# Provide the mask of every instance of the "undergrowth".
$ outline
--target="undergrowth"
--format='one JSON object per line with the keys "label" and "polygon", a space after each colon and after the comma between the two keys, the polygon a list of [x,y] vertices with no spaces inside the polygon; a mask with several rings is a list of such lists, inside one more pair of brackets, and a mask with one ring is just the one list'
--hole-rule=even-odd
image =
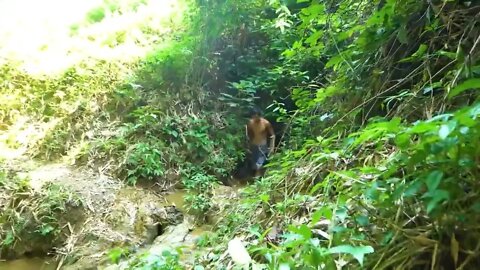
{"label": "undergrowth", "polygon": [[[478,197],[477,173],[478,103],[476,92],[466,90],[479,89],[478,5],[455,1],[447,2],[389,1],[327,1],[295,4],[276,1],[270,3],[276,14],[255,13],[267,20],[260,28],[249,24],[249,31],[262,31],[268,43],[279,45],[271,48],[271,54],[278,53],[279,61],[256,71],[231,86],[238,92],[226,96],[228,102],[239,105],[247,98],[262,97],[261,104],[269,105],[267,114],[286,124],[281,144],[282,149],[270,162],[267,176],[244,190],[242,201],[232,202],[223,220],[216,228],[216,236],[206,239],[207,246],[213,247],[230,239],[235,235],[243,238],[255,263],[270,269],[455,269],[475,269],[479,247],[476,233]],[[198,260],[199,264],[215,268],[226,267],[227,261]]]}
{"label": "undergrowth", "polygon": [[[65,71],[54,74],[33,74],[24,68],[24,62],[9,59],[2,63],[0,114],[2,129],[0,136],[2,143],[38,158],[53,160],[64,159],[73,164],[99,167],[133,185],[140,181],[156,183],[163,188],[183,187],[189,191],[187,201],[193,213],[202,214],[209,209],[212,189],[218,182],[226,180],[242,154],[238,149],[239,137],[233,135],[239,127],[237,116],[228,115],[212,94],[200,81],[204,75],[195,71],[211,64],[203,59],[198,59],[196,51],[202,49],[197,43],[204,37],[193,29],[186,31],[197,14],[194,4],[186,10],[184,2],[167,1],[161,11],[180,5],[179,13],[172,13],[169,18],[155,18],[150,10],[158,10],[162,7],[151,1],[105,1],[102,5],[91,10],[85,16],[85,20],[72,26],[71,39],[89,40],[92,45],[115,58],[107,59],[92,52],[83,52],[81,61],[72,65]],[[136,43],[134,48],[144,54],[117,60],[116,53],[132,42]],[[123,31],[123,37],[120,43],[118,35],[112,42],[103,40],[104,34],[114,34]]]}
{"label": "undergrowth", "polygon": [[28,179],[17,175],[2,168],[0,172],[0,186],[2,190],[0,193],[0,200],[1,204],[0,213],[0,238],[1,248],[0,257],[5,258],[13,258],[25,255],[44,255],[63,244],[68,234],[68,229],[64,226],[69,222],[80,222],[82,218],[82,213],[80,208],[81,202],[75,195],[64,188],[54,184],[50,183],[39,190],[34,190],[30,187]]}

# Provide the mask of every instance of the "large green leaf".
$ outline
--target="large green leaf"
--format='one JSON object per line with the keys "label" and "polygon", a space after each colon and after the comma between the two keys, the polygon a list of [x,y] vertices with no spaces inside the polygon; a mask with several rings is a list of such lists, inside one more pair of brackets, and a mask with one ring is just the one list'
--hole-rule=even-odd
{"label": "large green leaf", "polygon": [[456,96],[469,89],[480,89],[480,78],[476,78],[472,79],[469,79],[458,85],[450,91],[449,96],[450,98]]}
{"label": "large green leaf", "polygon": [[438,189],[433,192],[429,192],[429,197],[431,197],[431,200],[428,201],[427,208],[427,214],[429,214],[434,210],[437,208],[438,204],[439,204],[444,201],[449,199],[450,197],[449,191]]}
{"label": "large green leaf", "polygon": [[302,236],[305,239],[309,239],[312,237],[312,233],[310,228],[309,228],[304,224],[301,225],[297,227],[289,227],[290,230],[295,233]]}
{"label": "large green leaf", "polygon": [[443,177],[443,172],[439,171],[440,170],[437,170],[433,171],[427,176],[426,183],[429,191],[432,192],[436,190],[440,183]]}
{"label": "large green leaf", "polygon": [[400,60],[399,62],[403,63],[404,62],[411,62],[419,59],[424,56],[427,51],[428,47],[427,45],[423,44],[421,44],[416,52],[411,55],[411,56]]}
{"label": "large green leaf", "polygon": [[343,59],[341,55],[340,54],[336,54],[338,55],[332,57],[325,65],[325,68],[329,68],[334,66],[338,64],[343,61]]}
{"label": "large green leaf", "polygon": [[417,194],[423,185],[423,182],[416,180],[408,184],[408,186],[404,192],[403,191],[403,196],[407,197],[411,197]]}
{"label": "large green leaf", "polygon": [[359,265],[363,265],[363,262],[365,254],[373,253],[374,251],[373,247],[369,246],[357,246],[357,247],[349,245],[341,245],[339,246],[333,247],[329,249],[329,253],[333,254],[340,253],[350,254],[361,264]]}

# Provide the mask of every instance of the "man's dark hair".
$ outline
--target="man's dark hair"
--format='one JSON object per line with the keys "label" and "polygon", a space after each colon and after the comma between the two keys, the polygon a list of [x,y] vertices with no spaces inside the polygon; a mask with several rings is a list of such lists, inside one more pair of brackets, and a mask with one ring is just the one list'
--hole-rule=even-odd
{"label": "man's dark hair", "polygon": [[262,116],[262,112],[258,107],[255,107],[251,108],[249,113],[249,117],[252,117],[256,115],[261,116]]}

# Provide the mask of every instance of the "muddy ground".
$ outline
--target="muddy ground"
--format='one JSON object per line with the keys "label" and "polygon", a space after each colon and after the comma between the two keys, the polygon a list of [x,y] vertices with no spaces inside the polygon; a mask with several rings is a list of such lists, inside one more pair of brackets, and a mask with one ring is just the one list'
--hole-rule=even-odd
{"label": "muddy ground", "polygon": [[[20,175],[30,178],[30,184],[33,190],[39,190],[48,183],[52,182],[67,188],[79,196],[82,202],[83,218],[79,221],[74,218],[65,220],[77,220],[73,223],[64,224],[69,228],[64,244],[51,250],[53,257],[37,258],[24,258],[21,253],[17,254],[17,260],[6,262],[0,262],[0,269],[65,269],[70,270],[106,268],[111,270],[116,269],[125,269],[126,262],[122,262],[116,265],[110,265],[108,258],[108,251],[115,247],[126,247],[133,248],[137,252],[148,251],[155,254],[160,253],[166,248],[174,248],[182,246],[186,251],[183,257],[187,265],[193,263],[196,239],[214,224],[195,225],[194,217],[186,214],[183,199],[184,192],[180,190],[167,192],[162,191],[153,185],[138,187],[127,186],[121,181],[108,176],[104,172],[88,168],[79,168],[60,163],[50,164],[44,164],[29,160],[17,160],[6,164],[10,169],[15,171]],[[214,191],[214,203],[217,211],[221,211],[222,204],[237,196],[236,188],[221,186]],[[211,217],[209,222],[216,222],[219,220]]]}

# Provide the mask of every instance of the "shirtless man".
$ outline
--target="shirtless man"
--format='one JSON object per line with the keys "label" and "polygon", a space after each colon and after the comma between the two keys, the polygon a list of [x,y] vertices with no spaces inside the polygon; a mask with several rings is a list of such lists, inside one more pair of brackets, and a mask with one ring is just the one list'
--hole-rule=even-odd
{"label": "shirtless man", "polygon": [[[251,111],[250,118],[246,126],[246,134],[249,141],[250,146],[251,156],[252,165],[255,171],[255,177],[261,176],[261,170],[269,154],[273,153],[274,149],[275,141],[275,134],[272,126],[270,122],[261,116],[261,111],[256,108]],[[267,140],[270,139],[270,147],[267,146]]]}

